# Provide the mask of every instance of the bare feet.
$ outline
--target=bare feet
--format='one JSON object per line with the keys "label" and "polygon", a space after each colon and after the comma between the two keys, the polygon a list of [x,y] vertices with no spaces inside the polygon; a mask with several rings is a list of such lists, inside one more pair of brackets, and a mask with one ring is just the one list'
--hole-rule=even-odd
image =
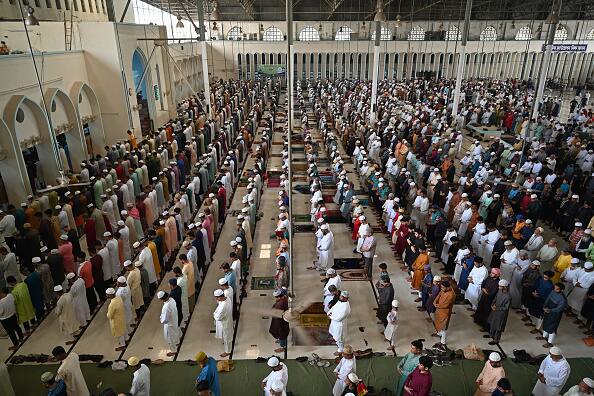
{"label": "bare feet", "polygon": [[225,357],[231,356],[230,355],[230,354],[225,352],[225,353],[220,354],[219,356],[224,358]]}
{"label": "bare feet", "polygon": [[168,352],[167,355],[168,357],[172,357],[175,356],[175,352]]}

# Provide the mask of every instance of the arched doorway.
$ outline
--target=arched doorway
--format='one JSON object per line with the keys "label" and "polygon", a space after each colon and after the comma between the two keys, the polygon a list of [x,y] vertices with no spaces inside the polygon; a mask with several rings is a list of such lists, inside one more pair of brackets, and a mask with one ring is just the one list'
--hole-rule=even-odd
{"label": "arched doorway", "polygon": [[147,67],[147,62],[143,53],[138,48],[134,52],[132,60],[132,71],[137,103],[141,129],[143,136],[152,130],[151,107],[151,94],[150,90],[151,86],[150,81],[150,68],[145,71]]}
{"label": "arched doorway", "polygon": [[93,157],[98,154],[105,154],[104,147],[106,143],[100,107],[97,97],[93,89],[87,83],[80,81],[76,81],[73,85],[70,91],[70,98],[76,109],[80,125],[84,138],[87,151],[87,157]]}
{"label": "arched doorway", "polygon": [[1,117],[0,120],[0,202],[16,204],[25,200],[26,195],[32,192],[30,186],[22,151],[21,151],[18,140],[13,130],[10,130]]}

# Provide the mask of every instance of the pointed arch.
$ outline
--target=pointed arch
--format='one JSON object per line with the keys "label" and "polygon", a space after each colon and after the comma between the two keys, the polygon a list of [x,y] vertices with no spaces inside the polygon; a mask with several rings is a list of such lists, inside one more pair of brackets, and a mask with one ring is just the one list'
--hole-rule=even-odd
{"label": "pointed arch", "polygon": [[409,32],[407,38],[410,41],[424,41],[425,39],[425,30],[420,26],[414,26]]}
{"label": "pointed arch", "polygon": [[275,26],[269,26],[264,32],[262,39],[264,41],[284,41],[284,35],[282,31],[282,30]]}
{"label": "pointed arch", "polygon": [[77,116],[81,126],[82,134],[84,137],[86,148],[89,155],[100,154],[104,154],[104,148],[107,142],[106,141],[100,106],[96,93],[86,82],[78,81],[72,85],[70,92],[70,97],[77,111]]}
{"label": "pointed arch", "polygon": [[319,33],[314,27],[310,26],[305,26],[299,33],[299,41],[320,41],[320,37]]}
{"label": "pointed arch", "polygon": [[496,41],[497,39],[497,33],[496,29],[492,26],[487,26],[481,31],[479,39],[481,41]]}
{"label": "pointed arch", "polygon": [[568,32],[566,27],[562,25],[558,25],[557,29],[556,29],[554,37],[554,41],[562,41],[567,40],[568,36]]}
{"label": "pointed arch", "polygon": [[520,28],[517,32],[515,36],[515,40],[520,41],[527,41],[532,39],[533,35],[530,27],[526,26]]}
{"label": "pointed arch", "polygon": [[9,202],[15,204],[25,201],[26,196],[32,193],[32,189],[29,180],[24,159],[18,140],[14,131],[9,128],[2,118],[0,118],[0,172],[5,185],[10,185],[6,189]]}
{"label": "pointed arch", "polygon": [[459,29],[456,25],[450,25],[447,31],[446,30],[445,39],[447,41],[457,41],[462,40],[462,35]]}
{"label": "pointed arch", "polygon": [[42,173],[37,175],[47,184],[54,185],[59,177],[62,166],[56,145],[55,137],[50,128],[46,113],[40,105],[25,95],[13,95],[6,104],[4,112],[4,119],[8,127],[14,134],[19,150],[35,145],[39,162],[44,165],[36,169]]}
{"label": "pointed arch", "polygon": [[[387,41],[391,40],[391,31],[386,27],[382,25],[381,27],[380,34],[380,41]],[[376,31],[374,30],[371,35],[371,41],[375,41]]]}
{"label": "pointed arch", "polygon": [[49,88],[45,94],[45,102],[50,108],[46,112],[54,128],[54,134],[59,142],[58,134],[64,133],[70,159],[69,163],[63,163],[64,168],[69,168],[74,172],[80,172],[80,163],[88,158],[86,148],[85,141],[80,122],[76,109],[71,99],[65,92],[58,88]]}
{"label": "pointed arch", "polygon": [[344,25],[339,28],[335,35],[335,40],[338,41],[350,41],[351,39],[351,34],[353,34],[353,29],[348,26]]}

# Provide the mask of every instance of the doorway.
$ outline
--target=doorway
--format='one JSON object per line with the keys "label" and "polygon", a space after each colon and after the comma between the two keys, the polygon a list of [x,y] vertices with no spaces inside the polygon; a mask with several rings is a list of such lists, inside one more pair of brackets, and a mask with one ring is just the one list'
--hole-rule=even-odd
{"label": "doorway", "polygon": [[132,62],[132,67],[134,86],[136,89],[136,97],[142,135],[144,136],[152,131],[152,123],[149,100],[150,102],[150,94],[149,90],[150,84],[150,69],[145,72],[147,73],[143,76],[147,63],[143,54],[138,49],[134,51]]}

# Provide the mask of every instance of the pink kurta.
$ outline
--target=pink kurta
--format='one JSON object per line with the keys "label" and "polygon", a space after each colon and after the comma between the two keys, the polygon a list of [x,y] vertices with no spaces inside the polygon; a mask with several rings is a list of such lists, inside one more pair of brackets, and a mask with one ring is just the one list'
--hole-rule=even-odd
{"label": "pink kurta", "polygon": [[177,232],[176,221],[174,217],[170,216],[165,223],[165,242],[167,246],[168,251],[172,251],[176,248],[177,244]]}
{"label": "pink kurta", "polygon": [[73,253],[73,247],[71,243],[67,242],[68,243],[61,244],[58,249],[63,261],[64,268],[66,273],[75,272],[75,263]]}
{"label": "pink kurta", "polygon": [[143,202],[145,206],[145,210],[146,220],[148,227],[151,228],[154,221],[155,220],[154,215],[154,209],[153,207],[151,198],[147,196],[147,198],[145,198]]}

